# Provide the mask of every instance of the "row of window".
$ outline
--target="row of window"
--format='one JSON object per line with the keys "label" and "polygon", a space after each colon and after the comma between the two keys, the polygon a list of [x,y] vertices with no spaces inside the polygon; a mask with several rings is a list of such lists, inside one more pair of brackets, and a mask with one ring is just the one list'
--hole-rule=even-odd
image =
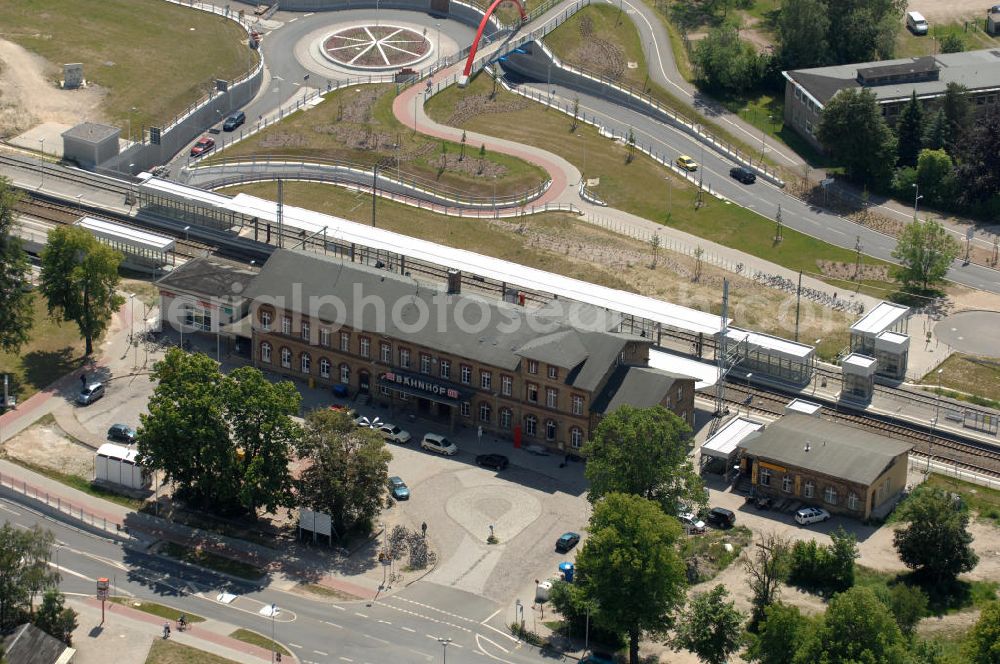
{"label": "row of window", "polygon": [[[831,505],[838,505],[841,498],[836,487],[826,486],[823,491],[823,501]],[[771,487],[774,473],[771,469],[761,466],[759,470],[758,482],[763,486]],[[805,480],[801,491],[804,498],[811,498],[815,497],[816,483],[812,480]],[[854,510],[861,509],[860,499],[856,493],[852,491],[847,494],[846,504],[849,509]],[[781,490],[786,493],[792,493],[794,481],[792,475],[784,474],[781,480]]]}
{"label": "row of window", "polygon": [[[442,359],[434,359],[428,354],[420,353],[420,373],[430,375],[432,362],[436,361],[439,366],[439,377],[446,380],[451,380],[451,361]],[[526,383],[524,397],[528,403],[540,404],[540,386],[534,383]],[[548,386],[545,390],[545,407],[559,410],[559,390]],[[570,398],[570,414],[583,416],[584,412],[584,399],[582,395],[573,394]],[[500,394],[508,397],[512,396],[513,386],[513,375],[500,374]],[[491,391],[493,387],[493,372],[482,369],[479,373],[479,385],[481,389]],[[469,365],[460,364],[459,381],[464,385],[472,385],[473,368]],[[399,359],[398,366],[403,369],[410,368],[410,350],[405,348],[399,348]],[[381,360],[388,365],[392,363],[391,345],[384,341],[381,345]],[[270,363],[272,348],[268,342],[263,342],[261,348],[261,357],[263,362]],[[291,350],[282,347],[282,367],[291,368]],[[361,357],[367,357],[370,340],[366,337],[360,337]],[[346,346],[349,352],[349,333],[341,332],[342,343],[341,350]],[[301,359],[302,373],[308,373],[308,359]],[[537,363],[529,359],[529,374],[533,362],[537,372]],[[308,353],[302,353],[301,358],[308,358]],[[261,312],[262,320],[268,312]],[[284,363],[288,352],[288,364]],[[265,360],[265,346],[267,347]]]}

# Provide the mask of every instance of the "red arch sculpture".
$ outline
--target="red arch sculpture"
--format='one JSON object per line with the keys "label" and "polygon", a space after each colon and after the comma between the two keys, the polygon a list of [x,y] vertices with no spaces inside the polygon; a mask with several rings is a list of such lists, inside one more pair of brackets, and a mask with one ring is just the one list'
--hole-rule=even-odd
{"label": "red arch sculpture", "polygon": [[[477,51],[479,43],[488,21],[498,6],[503,2],[508,0],[494,0],[487,10],[478,28],[477,33],[471,47],[469,55],[464,69],[463,76],[468,80]],[[516,4],[519,10],[522,23],[527,20],[527,15],[521,0],[511,0]]]}

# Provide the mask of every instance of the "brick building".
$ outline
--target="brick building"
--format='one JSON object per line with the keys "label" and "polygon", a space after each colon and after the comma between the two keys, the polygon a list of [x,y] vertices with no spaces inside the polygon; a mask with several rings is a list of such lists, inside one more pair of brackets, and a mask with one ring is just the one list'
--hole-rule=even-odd
{"label": "brick building", "polygon": [[439,289],[385,270],[300,251],[278,250],[271,256],[244,294],[251,302],[253,362],[259,368],[325,385],[344,384],[352,396],[359,395],[446,423],[451,428],[467,426],[566,451],[581,446],[601,417],[625,402],[640,408],[662,404],[692,424],[694,415],[694,379],[647,367],[651,339],[619,332],[620,316],[591,306],[555,300],[539,310],[459,292],[461,279],[451,279],[448,289]]}
{"label": "brick building", "polygon": [[905,486],[909,452],[913,445],[853,427],[801,414],[788,414],[760,431],[751,434],[738,444],[743,457],[742,467],[750,472],[752,484],[760,495],[793,500],[864,520],[883,517],[892,509]]}

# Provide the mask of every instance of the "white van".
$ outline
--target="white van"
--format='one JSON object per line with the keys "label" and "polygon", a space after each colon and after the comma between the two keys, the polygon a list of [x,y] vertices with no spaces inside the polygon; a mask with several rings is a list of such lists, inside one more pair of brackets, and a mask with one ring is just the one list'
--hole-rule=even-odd
{"label": "white van", "polygon": [[918,11],[911,11],[906,13],[906,24],[908,29],[915,35],[926,35],[928,31],[928,24],[925,18]]}

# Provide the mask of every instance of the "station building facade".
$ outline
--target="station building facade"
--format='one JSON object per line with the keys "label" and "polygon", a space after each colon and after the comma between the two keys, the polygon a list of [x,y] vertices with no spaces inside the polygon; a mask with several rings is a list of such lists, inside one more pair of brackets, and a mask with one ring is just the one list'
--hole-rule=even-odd
{"label": "station building facade", "polygon": [[601,418],[625,403],[642,408],[662,404],[692,425],[694,420],[694,378],[648,367],[651,339],[618,331],[621,316],[593,306],[556,300],[541,308],[533,309],[460,292],[461,279],[450,280],[447,288],[434,288],[402,274],[306,252],[279,249],[269,258],[244,294],[251,304],[253,364],[263,369],[345,392],[440,421],[452,428],[463,426],[568,452],[581,447]]}

